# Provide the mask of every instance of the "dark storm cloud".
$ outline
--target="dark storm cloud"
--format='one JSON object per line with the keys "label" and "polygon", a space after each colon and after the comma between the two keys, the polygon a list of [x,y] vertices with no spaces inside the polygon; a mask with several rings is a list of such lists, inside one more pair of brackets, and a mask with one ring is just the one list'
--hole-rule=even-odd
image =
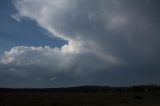
{"label": "dark storm cloud", "polygon": [[160,4],[159,0],[108,0],[100,0],[96,1],[90,0],[62,0],[58,1],[54,0],[52,2],[49,0],[44,1],[42,0],[34,1],[30,0],[21,2],[20,0],[15,0],[15,4],[19,13],[15,17],[19,19],[27,18],[35,21],[40,26],[56,36],[68,41],[69,43],[61,48],[39,47],[40,48],[32,47],[17,47],[13,48],[3,56],[1,63],[1,74],[6,77],[1,77],[1,84],[7,85],[4,79],[15,79],[10,81],[17,86],[23,85],[33,87],[68,86],[92,84],[107,84],[117,86],[140,84],[160,84],[159,72],[160,54],[159,40],[160,38],[160,16],[159,12],[160,8]]}

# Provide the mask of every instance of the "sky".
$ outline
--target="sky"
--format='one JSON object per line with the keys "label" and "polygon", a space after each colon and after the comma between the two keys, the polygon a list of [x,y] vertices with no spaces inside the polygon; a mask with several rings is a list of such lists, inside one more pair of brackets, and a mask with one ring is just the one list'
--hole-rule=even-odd
{"label": "sky", "polygon": [[85,85],[96,85],[119,86],[146,85],[149,84],[160,84],[160,39],[160,0],[1,0],[0,3],[0,87],[25,88],[40,88],[61,87],[65,87]]}

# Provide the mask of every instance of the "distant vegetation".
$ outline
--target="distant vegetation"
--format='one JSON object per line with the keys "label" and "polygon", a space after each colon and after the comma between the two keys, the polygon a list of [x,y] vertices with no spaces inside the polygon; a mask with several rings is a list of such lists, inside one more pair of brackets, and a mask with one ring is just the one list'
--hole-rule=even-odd
{"label": "distant vegetation", "polygon": [[138,86],[124,87],[118,87],[102,86],[83,86],[71,87],[53,88],[0,88],[0,92],[5,91],[35,91],[33,92],[38,91],[42,91],[47,92],[47,91],[51,92],[49,91],[56,92],[100,92],[115,91],[130,91],[141,92],[154,91],[158,91],[160,90],[160,86],[154,85],[140,85],[142,86]]}
{"label": "distant vegetation", "polygon": [[0,88],[0,106],[160,106],[160,86],[157,86],[153,85],[151,86],[141,86],[123,87],[119,87],[99,86],[81,86],[77,87],[61,88],[57,88],[37,89],[16,89],[4,88]]}

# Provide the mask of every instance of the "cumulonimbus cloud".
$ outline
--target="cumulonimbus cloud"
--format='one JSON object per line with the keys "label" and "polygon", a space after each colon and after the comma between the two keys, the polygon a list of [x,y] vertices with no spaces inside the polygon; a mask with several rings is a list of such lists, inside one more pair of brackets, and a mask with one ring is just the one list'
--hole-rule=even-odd
{"label": "cumulonimbus cloud", "polygon": [[66,0],[13,0],[13,3],[17,10],[16,14],[11,16],[19,22],[27,19],[35,21],[38,25],[46,30],[54,36],[55,36],[68,41],[68,44],[66,44],[60,48],[52,48],[48,46],[44,47],[30,47],[22,46],[14,47],[9,51],[4,54],[1,60],[1,64],[13,66],[19,66],[28,67],[32,66],[41,67],[47,67],[47,69],[55,70],[59,72],[67,70],[81,72],[91,70],[104,70],[111,66],[128,65],[136,63],[134,62],[140,63],[146,60],[148,61],[158,55],[159,48],[157,45],[160,32],[158,29],[159,23],[157,23],[158,19],[159,18],[155,19],[156,13],[154,15],[152,11],[148,11],[148,1],[144,0],[141,3],[137,0],[132,1],[128,0]]}
{"label": "cumulonimbus cloud", "polygon": [[[95,1],[87,0],[89,1],[81,0],[58,0],[60,1],[54,0],[44,0],[46,1],[40,0],[14,0],[13,2],[18,12],[18,13],[14,15],[14,19],[22,20],[26,18],[33,20],[41,27],[52,33],[53,36],[59,37],[65,40],[68,40],[69,43],[57,50],[57,48],[50,48],[53,55],[55,51],[58,51],[60,56],[58,57],[64,57],[64,59],[68,57],[68,53],[78,56],[78,54],[93,54],[98,58],[102,59],[102,61],[107,63],[106,66],[116,64],[121,64],[124,57],[118,55],[123,53],[127,47],[135,52],[139,51],[144,52],[150,53],[150,51],[144,51],[148,49],[148,47],[144,45],[145,41],[139,42],[138,39],[149,38],[150,35],[146,33],[152,24],[148,22],[149,18],[146,17],[146,20],[144,20],[142,14],[133,12],[132,15],[129,10],[128,2],[113,0],[104,1],[104,0]],[[7,63],[12,62],[14,57],[15,62],[16,61],[20,60],[13,56],[23,56],[23,54],[20,55],[19,53],[22,52],[22,47],[17,47],[17,55],[12,55],[12,59],[8,54],[12,54],[12,52],[15,48],[11,49],[11,51],[5,54],[2,60],[3,63]],[[51,52],[46,50],[46,48],[41,47],[41,52]],[[23,47],[23,49],[29,49],[34,52],[32,47]],[[140,22],[140,32],[136,27]],[[137,34],[133,35],[131,32],[135,31]],[[119,49],[123,50],[118,52],[120,53],[118,54],[117,51]],[[123,46],[126,42],[127,46]],[[134,21],[137,25],[131,22]],[[151,45],[150,44],[151,48],[155,45]],[[136,17],[131,17],[133,16],[138,16]],[[125,9],[128,8],[128,10]],[[136,48],[136,50],[133,49]],[[84,60],[85,62],[85,57]],[[22,62],[23,58],[21,61]]]}
{"label": "cumulonimbus cloud", "polygon": [[[28,18],[33,20],[37,22],[37,24],[45,29],[51,33],[55,36],[59,37],[65,40],[68,40],[69,43],[60,48],[61,49],[47,47],[49,48],[48,49],[44,47],[37,47],[39,48],[33,47],[15,47],[11,49],[11,51],[5,53],[1,62],[6,64],[13,63],[17,63],[15,62],[22,64],[29,63],[27,62],[33,63],[37,62],[39,59],[39,62],[44,61],[44,58],[46,58],[44,63],[48,61],[50,61],[49,57],[56,62],[52,62],[53,66],[57,67],[61,64],[69,57],[73,59],[74,59],[74,55],[78,56],[80,54],[88,54],[88,53],[92,54],[103,61],[107,63],[106,66],[107,67],[112,64],[118,64],[119,60],[115,57],[108,53],[103,50],[103,47],[100,47],[97,42],[94,41],[96,35],[93,35],[93,40],[90,35],[90,31],[87,31],[88,28],[84,29],[82,27],[88,24],[84,22],[90,21],[97,16],[93,16],[93,17],[90,15],[99,15],[96,13],[90,13],[94,11],[88,10],[90,11],[86,12],[84,11],[88,9],[86,6],[85,1],[62,0],[56,1],[58,0],[51,0],[53,1],[47,0],[46,1],[40,0],[16,0],[13,2],[18,12],[14,17],[14,18],[19,20],[24,18]],[[41,54],[39,55],[38,60],[34,60],[31,58],[27,58],[33,55],[34,54],[35,56]],[[83,6],[84,10],[80,11],[82,13],[76,13],[76,10],[79,9],[81,3],[82,7]],[[82,22],[77,22],[81,14],[81,18],[87,18],[84,20],[81,19]],[[72,57],[68,56],[72,54],[73,55]],[[77,29],[77,32],[73,31]],[[81,26],[80,25],[80,24],[85,24]],[[49,56],[45,54],[50,54]],[[89,23],[92,24],[92,22]],[[66,28],[68,27],[69,29]],[[85,57],[84,60],[85,62]],[[70,62],[72,61],[67,61]]]}

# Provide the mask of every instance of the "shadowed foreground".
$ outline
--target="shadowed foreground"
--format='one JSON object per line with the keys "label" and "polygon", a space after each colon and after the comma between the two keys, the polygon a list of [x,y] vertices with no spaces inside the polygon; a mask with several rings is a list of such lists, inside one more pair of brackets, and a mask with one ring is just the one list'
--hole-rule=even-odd
{"label": "shadowed foreground", "polygon": [[125,88],[121,88],[103,87],[90,87],[85,86],[86,87],[61,88],[53,89],[0,89],[0,106],[160,106],[160,87],[154,86],[142,86]]}

